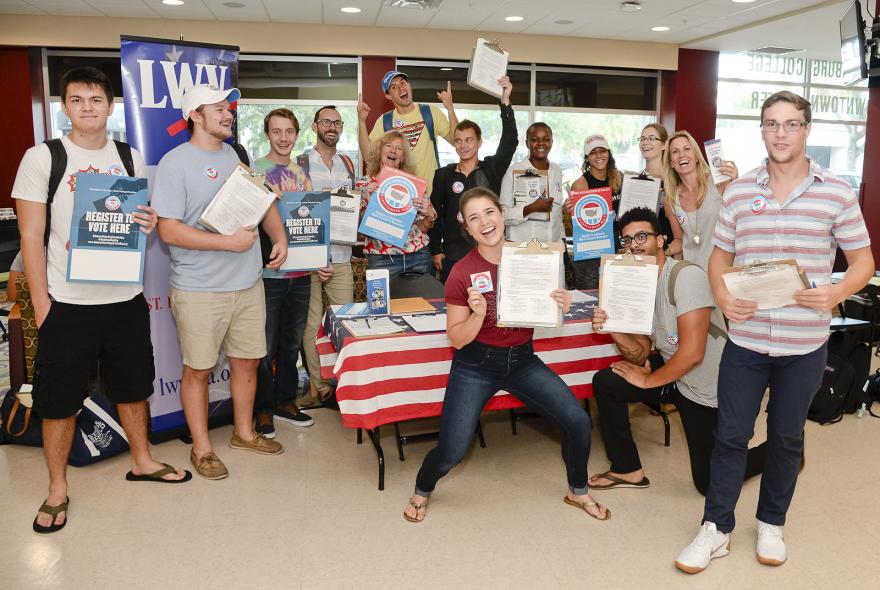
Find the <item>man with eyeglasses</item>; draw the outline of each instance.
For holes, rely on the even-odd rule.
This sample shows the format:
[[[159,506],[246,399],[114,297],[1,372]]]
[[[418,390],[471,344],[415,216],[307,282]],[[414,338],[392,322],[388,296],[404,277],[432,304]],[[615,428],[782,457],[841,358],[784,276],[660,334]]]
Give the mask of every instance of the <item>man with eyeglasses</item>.
[[[354,287],[352,267],[350,262],[352,251],[351,245],[331,243],[330,252],[331,264],[325,269],[321,269],[312,274],[311,279],[308,317],[305,328],[303,348],[309,375],[312,395],[322,400],[330,398],[332,391],[331,384],[320,377],[320,361],[314,341],[324,313],[322,293],[326,294],[329,304],[334,305],[352,302]],[[317,110],[314,116],[312,128],[316,135],[316,142],[313,149],[297,157],[297,161],[309,174],[314,189],[334,191],[341,188],[352,189],[356,179],[355,166],[347,155],[338,153],[337,146],[344,128],[344,122],[335,106],[327,105]]]
[[[299,383],[298,360],[308,313],[310,286],[310,273],[305,271],[288,272],[280,279],[276,273],[263,277],[266,307],[266,332],[267,354],[261,361],[258,372],[258,382],[254,408],[256,432],[269,439],[275,438],[274,417],[278,418],[295,426],[308,427],[315,421],[297,407],[296,400]],[[254,162],[254,170],[266,175],[266,182],[277,192],[306,192],[312,190],[312,184],[307,173],[297,164],[291,161],[291,154],[299,134],[299,123],[293,112],[285,108],[278,108],[269,112],[264,119],[264,131],[269,141],[269,153]]]
[[[757,561],[778,567],[787,559],[783,528],[796,483],[803,450],[803,432],[810,403],[821,383],[825,369],[831,309],[866,284],[875,270],[870,241],[856,196],[848,184],[836,178],[806,154],[806,143],[811,130],[811,103],[794,93],[783,91],[767,97],[761,108],[761,127],[768,158],[761,165],[730,184],[725,192],[714,238],[715,247],[709,261],[709,276],[717,304],[729,320],[729,339],[722,354],[718,382],[718,422],[702,525],[695,539],[678,556],[674,565],[689,574],[704,570],[712,558],[727,555],[746,464],[747,449],[767,386],[771,387],[767,409],[767,452],[757,509]],[[795,292],[793,306],[760,310],[755,302],[735,298],[725,287],[722,275],[729,266],[786,258],[795,259],[814,287]],[[830,276],[838,244],[843,250],[849,267],[842,281],[832,286]]]
[[[620,218],[621,246],[635,255],[654,256],[659,267],[652,336],[610,332],[610,334],[624,359],[594,374],[592,385],[600,416],[600,430],[611,465],[608,471],[592,476],[589,481],[590,490],[609,490],[615,488],[643,489],[649,487],[650,482],[644,471],[631,430],[628,407],[630,403],[674,403],[680,414],[688,447],[693,482],[699,492],[705,495],[709,481],[709,470],[717,411],[716,389],[719,363],[726,338],[724,324],[716,308],[706,273],[698,266],[688,262],[668,260],[664,253],[665,240],[656,213],[646,208],[633,208]],[[764,460],[763,444],[750,451],[747,477],[760,473]],[[592,321],[594,330],[600,333],[609,316],[603,309],[595,309]]]

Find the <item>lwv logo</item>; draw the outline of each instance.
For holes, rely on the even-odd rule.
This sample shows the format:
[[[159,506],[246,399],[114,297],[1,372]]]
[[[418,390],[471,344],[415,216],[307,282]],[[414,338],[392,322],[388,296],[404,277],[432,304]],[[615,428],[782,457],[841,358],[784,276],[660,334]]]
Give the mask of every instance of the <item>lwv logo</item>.
[[[167,61],[158,62],[164,77],[167,93],[158,101],[155,92],[154,76],[156,60],[138,59],[141,87],[141,97],[140,108],[147,108],[164,109],[170,96],[172,106],[178,110],[181,106],[183,93],[196,84],[207,84],[220,88],[224,88],[229,66],[198,63],[193,65],[185,62]]]

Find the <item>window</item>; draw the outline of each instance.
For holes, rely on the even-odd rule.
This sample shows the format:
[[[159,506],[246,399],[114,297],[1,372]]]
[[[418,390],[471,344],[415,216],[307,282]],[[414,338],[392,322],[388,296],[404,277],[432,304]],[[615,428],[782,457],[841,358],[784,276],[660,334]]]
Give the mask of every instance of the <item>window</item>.
[[[537,70],[536,75],[536,106],[551,107],[564,107],[639,110],[655,110],[657,87],[657,75],[629,75],[617,73],[584,73],[561,68],[547,71]]]
[[[738,54],[721,54],[719,64],[717,136],[723,140],[725,156],[734,160],[742,173],[759,165],[766,155],[760,131],[760,108],[766,97],[780,90],[789,90],[805,97],[812,105],[813,126],[808,141],[807,153],[819,163],[850,183],[857,192],[861,182],[868,99],[867,82],[848,88],[843,86],[841,61],[821,60],[802,57],[747,52]]]

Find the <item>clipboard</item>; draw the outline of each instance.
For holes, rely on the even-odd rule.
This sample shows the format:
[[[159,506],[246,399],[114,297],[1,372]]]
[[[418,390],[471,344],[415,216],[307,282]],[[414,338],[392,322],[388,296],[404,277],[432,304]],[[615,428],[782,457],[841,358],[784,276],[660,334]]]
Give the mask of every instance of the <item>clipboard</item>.
[[[649,205],[644,200],[644,195],[636,195],[635,201],[630,191],[624,191],[628,184],[636,182],[656,183],[657,193],[656,199],[651,203],[653,212],[658,214],[660,202],[661,181],[650,176],[643,170],[639,175],[625,175],[623,181],[618,209],[618,218],[626,213],[630,209]],[[651,186],[651,192],[653,192],[653,186]]]
[[[503,89],[496,83],[497,79],[506,76],[509,62],[509,52],[503,48],[500,41],[496,39],[489,40],[478,36],[469,64],[467,79],[467,85],[500,99],[503,94]],[[488,63],[481,63],[483,68],[475,69],[474,64],[479,48],[485,48],[489,53],[480,58]]]
[[[608,254],[602,255],[600,265],[599,292],[599,307],[609,312],[609,320],[606,324],[612,326],[602,329],[611,332],[616,332],[649,335],[653,332],[653,321],[655,302],[657,294],[656,283],[659,277],[659,268],[656,264],[655,256],[637,255],[627,252],[622,254]],[[606,271],[608,266],[620,267],[639,268],[654,267],[654,273],[652,274],[653,282],[645,291],[636,293],[630,288],[619,293],[620,299],[615,298],[613,303],[609,302],[606,293]],[[644,306],[641,317],[634,311]],[[617,322],[622,322],[625,327],[616,327]],[[618,309],[622,312],[619,318],[615,313]],[[636,279],[645,280],[645,276]],[[630,297],[623,297],[624,293]]]
[[[557,205],[556,201],[549,196],[549,170],[537,170],[533,168],[527,168],[525,169],[515,169],[511,171],[513,183],[513,191],[514,205],[518,207],[529,205],[539,198],[548,199],[555,205]],[[518,180],[520,185],[524,182],[519,179],[541,179],[538,183],[538,196],[524,193],[522,189],[518,190]],[[525,218],[530,220],[549,221],[552,213],[548,212],[537,212],[531,213]]]
[[[551,256],[558,252],[560,262],[558,275],[554,288],[564,288],[564,269],[561,263],[565,247],[563,243],[552,242],[548,243],[532,238],[531,240],[514,245],[506,245],[505,249],[514,249],[513,255],[528,255]],[[501,316],[504,302],[504,283],[502,277],[502,271],[499,264],[499,282],[496,303],[497,312],[496,321],[496,326],[504,328],[530,328],[543,327],[554,328],[563,326],[563,311],[557,307],[556,318],[554,322],[540,322],[509,320],[505,321]],[[551,299],[547,304],[554,305]]]
[[[793,258],[767,261],[756,261],[750,264],[731,267],[724,270],[722,275],[726,288],[737,298],[757,303],[759,310],[772,309],[794,304],[793,293],[799,290],[812,288],[804,272]]]

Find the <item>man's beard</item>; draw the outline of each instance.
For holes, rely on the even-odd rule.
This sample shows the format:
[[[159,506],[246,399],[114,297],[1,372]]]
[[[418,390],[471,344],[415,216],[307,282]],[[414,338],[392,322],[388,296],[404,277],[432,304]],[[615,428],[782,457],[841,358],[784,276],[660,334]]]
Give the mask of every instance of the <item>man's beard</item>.
[[[339,135],[337,132],[334,139],[332,141],[327,138],[327,136],[331,131],[319,131],[318,136],[321,141],[322,142],[329,147],[335,147],[339,140]]]

